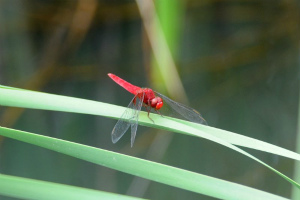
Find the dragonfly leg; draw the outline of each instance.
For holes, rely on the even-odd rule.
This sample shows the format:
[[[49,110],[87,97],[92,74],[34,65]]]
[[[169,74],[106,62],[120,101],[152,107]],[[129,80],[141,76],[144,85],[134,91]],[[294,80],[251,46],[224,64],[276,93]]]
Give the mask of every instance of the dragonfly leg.
[[[149,105],[145,104],[145,107],[148,113],[148,117],[154,124],[155,122],[154,121],[150,116],[151,107]]]
[[[152,118],[151,119],[149,115],[150,113],[151,107],[148,111],[147,109],[148,113],[148,118],[155,124],[154,120]]]
[[[155,109],[156,112],[163,117],[164,117],[159,111]]]

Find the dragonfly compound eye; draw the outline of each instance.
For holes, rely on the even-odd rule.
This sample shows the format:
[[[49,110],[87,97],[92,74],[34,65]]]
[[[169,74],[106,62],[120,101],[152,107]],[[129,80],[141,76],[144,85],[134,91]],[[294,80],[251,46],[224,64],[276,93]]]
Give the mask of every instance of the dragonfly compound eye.
[[[150,106],[153,108],[155,108],[157,104],[158,103],[157,98],[153,98],[150,102]]]
[[[156,104],[155,109],[158,110],[163,106],[163,100],[159,97],[157,97],[156,100]]]
[[[151,107],[156,109],[157,110],[161,108],[163,104],[163,102],[161,98],[160,97],[156,97],[152,99],[150,103],[150,105]]]
[[[160,102],[156,104],[156,110],[158,110],[163,106],[163,102]]]

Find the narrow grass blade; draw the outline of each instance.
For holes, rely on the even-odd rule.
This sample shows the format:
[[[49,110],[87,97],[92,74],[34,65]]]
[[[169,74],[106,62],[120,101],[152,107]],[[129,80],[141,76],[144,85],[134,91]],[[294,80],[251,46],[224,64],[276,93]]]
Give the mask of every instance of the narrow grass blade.
[[[11,89],[11,87],[2,86],[2,89],[0,86],[0,105],[7,106],[27,108],[48,110],[57,111],[79,113],[97,115],[118,119],[125,110],[124,107],[114,105],[95,101],[76,98],[44,93],[25,90],[19,90],[16,88]],[[176,121],[180,122],[212,135],[229,143],[240,146],[254,149],[271,153],[300,161],[300,154],[282,148],[256,139],[247,137],[242,135],[208,126],[204,126],[186,121],[176,119]],[[151,118],[155,120],[155,125],[146,117],[140,117],[139,122],[143,125],[150,127],[156,127],[157,124],[163,126],[165,125],[160,123],[162,117],[151,113]],[[145,116],[145,113],[141,111],[141,116]],[[196,133],[191,135],[199,136]]]
[[[200,124],[192,123],[191,122],[178,119],[174,119],[179,122],[188,125],[186,126],[191,126],[210,134],[215,137],[219,138],[231,144],[249,148],[262,151],[289,158],[300,161],[300,154],[291,151],[274,145],[270,144],[266,142],[262,141],[256,139],[241,135],[228,131],[208,126],[204,126]],[[198,135],[193,135],[196,136]]]
[[[296,150],[299,154],[300,152],[300,102],[299,100],[298,111],[298,128],[297,133],[296,146]],[[300,164],[298,161],[296,164],[295,162],[294,171],[294,179],[299,182],[300,180]],[[293,188],[292,191],[292,200],[299,200],[300,198],[300,190],[298,190],[295,188]],[[299,99],[300,101],[300,98]]]
[[[48,200],[68,199],[77,200],[94,200],[105,199],[124,200],[128,200],[141,199],[139,198],[132,197],[116,194],[100,191],[89,189],[72,186],[48,182],[12,176],[0,174],[0,195],[12,197],[20,199],[30,199],[41,200],[39,199]]]
[[[113,152],[75,143],[53,138],[17,130],[0,127],[0,134],[4,136],[52,150],[68,155],[117,170],[137,176],[183,189],[222,199],[230,199],[247,200],[258,199],[269,200],[267,199],[281,200],[286,198],[281,197],[241,185],[218,179],[181,169],[153,162]]]
[[[119,118],[124,111],[125,108],[115,106],[99,102],[75,98],[30,91],[23,90],[1,89],[0,87],[0,105],[21,107],[30,108],[50,110],[91,114],[100,115],[113,118]],[[202,137],[225,146],[245,155],[250,158],[264,165],[297,187],[300,188],[299,184],[291,179],[250,154],[222,139],[214,136],[206,130],[209,129],[215,130],[212,127],[197,125],[188,125],[190,122],[181,121],[167,117],[163,117],[154,114],[150,117],[155,121],[155,125],[150,121],[145,112],[141,112],[139,118],[139,124],[143,125],[172,131],[195,136]],[[267,152],[277,153],[272,150],[277,149],[280,153],[282,148],[277,148],[267,149],[259,147],[256,143],[250,142],[253,149],[265,150]],[[281,153],[281,155],[299,160],[299,154],[293,153],[287,150]],[[243,145],[247,138],[234,140],[236,144],[239,140]],[[223,131],[224,134],[229,134],[225,131]],[[226,138],[230,140],[230,137]]]

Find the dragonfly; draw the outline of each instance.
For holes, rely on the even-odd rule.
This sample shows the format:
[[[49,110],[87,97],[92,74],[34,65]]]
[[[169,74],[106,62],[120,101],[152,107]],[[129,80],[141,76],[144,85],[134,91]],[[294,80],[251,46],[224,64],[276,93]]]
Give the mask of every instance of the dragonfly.
[[[108,76],[119,85],[134,95],[133,99],[131,101],[120,118],[117,122],[112,131],[111,135],[113,144],[119,141],[121,137],[125,134],[127,130],[131,127],[131,148],[135,140],[138,124],[138,119],[140,110],[143,106],[147,109],[149,119],[154,122],[149,115],[152,109],[153,110],[160,114],[159,110],[167,105],[174,112],[180,115],[189,121],[201,124],[207,125],[207,123],[200,113],[194,109],[180,103],[176,102],[165,96],[148,88],[142,88],[134,85],[111,73],[108,73]]]

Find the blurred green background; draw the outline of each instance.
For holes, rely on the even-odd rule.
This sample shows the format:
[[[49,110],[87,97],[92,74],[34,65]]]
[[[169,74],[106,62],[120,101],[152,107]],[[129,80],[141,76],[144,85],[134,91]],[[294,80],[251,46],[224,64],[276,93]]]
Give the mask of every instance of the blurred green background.
[[[223,129],[271,143],[295,152],[297,130],[299,78],[299,22],[300,8],[299,1],[293,0],[288,1],[280,0],[268,1],[264,0],[224,1],[217,0],[155,1],[157,13],[176,66],[183,88],[177,87],[178,81],[172,83],[173,77],[166,77],[162,72],[169,66],[160,66],[156,62],[136,1],[66,0],[39,1],[35,0],[1,0],[0,5],[0,84],[57,94],[106,102],[127,107],[133,96],[108,78],[107,73],[113,73],[136,85],[151,87],[175,100],[189,105],[202,113],[210,126]],[[249,186],[286,197],[291,197],[291,185],[263,166],[233,151],[209,141],[147,128],[139,126],[134,147],[130,149],[130,134],[128,133],[116,144],[112,144],[110,134],[117,120],[78,114],[0,107],[0,125],[114,151],[166,164]],[[34,146],[6,138],[0,137],[0,173],[54,182],[153,199],[211,199],[211,198],[129,175]],[[293,177],[294,164],[292,160],[252,150],[245,149],[288,176]],[[154,10],[148,10],[148,15],[155,15]],[[159,30],[160,26],[153,26],[154,30]],[[0,199],[13,199],[1,196]],[[175,86],[168,90],[168,85]]]

